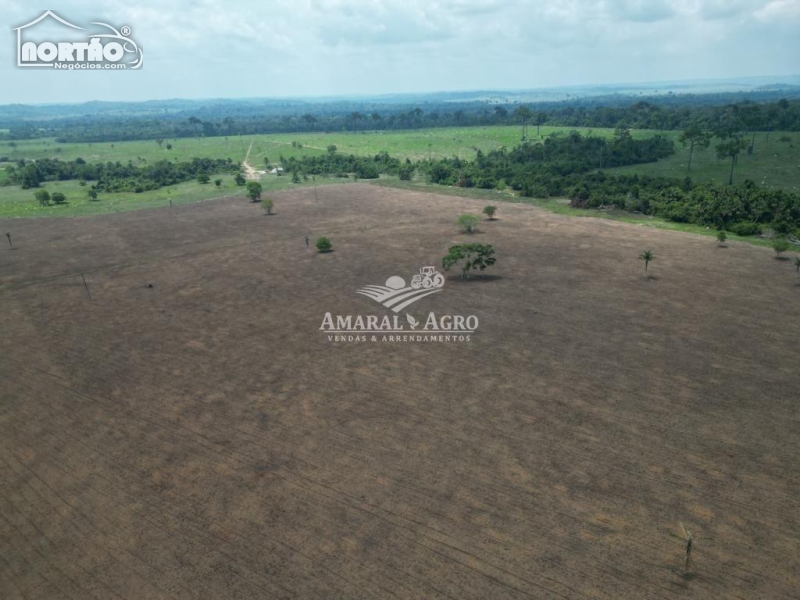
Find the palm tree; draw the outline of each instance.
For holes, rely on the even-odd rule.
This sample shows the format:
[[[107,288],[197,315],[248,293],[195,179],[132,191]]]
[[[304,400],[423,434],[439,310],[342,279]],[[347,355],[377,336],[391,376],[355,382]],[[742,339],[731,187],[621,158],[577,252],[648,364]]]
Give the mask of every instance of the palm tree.
[[[654,261],[655,257],[653,251],[647,250],[640,254],[639,258],[645,262],[645,272],[647,272],[649,262]]]
[[[526,106],[519,106],[515,111],[515,116],[521,119],[522,127],[522,140],[525,140],[527,136],[527,122],[532,118],[533,114],[531,110]]]

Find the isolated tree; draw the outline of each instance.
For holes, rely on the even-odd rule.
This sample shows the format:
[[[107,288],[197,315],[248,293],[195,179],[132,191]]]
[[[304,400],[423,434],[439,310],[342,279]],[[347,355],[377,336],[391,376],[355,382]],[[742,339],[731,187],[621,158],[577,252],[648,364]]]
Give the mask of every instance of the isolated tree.
[[[98,192],[94,189],[90,189],[87,193],[88,196],[91,201],[96,201],[98,197]]]
[[[62,204],[66,202],[66,198],[64,194],[60,192],[56,192],[52,194],[51,198],[54,203],[58,205]]]
[[[298,170],[294,170],[292,173],[292,183],[296,184],[301,182],[300,175]]]
[[[727,239],[727,235],[725,231],[723,230],[719,230],[716,237],[719,246],[724,245]]]
[[[247,183],[247,196],[254,202],[258,202],[260,199],[262,191],[262,187],[260,183],[255,181],[251,181]]]
[[[48,191],[43,189],[39,189],[34,193],[35,198],[41,206],[48,206],[50,201],[50,195]]]
[[[488,205],[483,209],[483,213],[486,214],[489,220],[494,220],[494,216],[497,210],[497,207],[492,205]]]
[[[442,260],[442,265],[445,271],[449,271],[452,267],[457,266],[461,268],[461,279],[468,279],[470,270],[479,270],[482,276],[485,269],[495,264],[494,250],[491,245],[475,244],[462,244],[449,247],[448,253]]]
[[[703,130],[698,125],[692,125],[683,131],[679,138],[679,142],[685,146],[689,146],[689,156],[687,168],[687,171],[691,171],[691,166],[693,154],[695,147],[702,148],[706,148],[710,145],[711,137],[711,133]]]
[[[458,226],[463,232],[471,234],[474,233],[474,229],[476,224],[481,220],[478,216],[471,214],[464,214],[459,216],[456,222]]]
[[[274,206],[274,202],[272,198],[266,197],[261,200],[261,203],[265,210],[267,215],[272,215],[273,208]]]
[[[164,139],[158,138],[160,139],[156,139],[156,142],[159,147],[160,148],[161,148],[164,142]]]
[[[533,114],[531,110],[526,106],[519,106],[514,112],[515,116],[520,119],[522,127],[522,135],[521,139],[524,140],[527,138],[527,125],[528,121],[532,118]]]
[[[204,173],[200,173],[197,177],[197,179],[198,183],[203,184],[208,184],[210,180],[210,178],[208,174]]]
[[[331,144],[327,146],[327,152],[331,155],[335,154],[337,150],[337,146],[333,144]]]
[[[244,186],[246,182],[245,178],[241,173],[237,173],[235,177],[234,176],[234,180],[237,186]]]
[[[264,158],[265,168],[269,169],[270,163],[269,158],[266,156],[264,156]]]
[[[731,158],[731,164],[728,184],[733,185],[733,176],[734,168],[737,162],[738,157],[740,153],[745,147],[746,143],[742,137],[736,134],[730,136],[715,147],[719,158]]]
[[[655,256],[652,250],[646,250],[640,254],[639,259],[645,261],[645,272],[647,272],[649,263],[655,260]]]
[[[789,250],[790,246],[789,242],[784,238],[777,238],[773,241],[772,246],[773,250],[775,251],[776,257],[780,257],[781,254]]]
[[[764,121],[760,105],[754,104],[745,104],[740,110],[740,117],[748,132],[752,134],[752,140],[748,150],[748,154],[752,154],[754,152],[756,132],[763,126],[763,121]]]
[[[169,144],[166,144],[166,149],[168,150],[172,150],[173,147],[171,143],[167,143]]]
[[[221,187],[223,180],[218,178],[214,180],[214,183],[217,188]]]
[[[316,240],[316,247],[320,253],[326,253],[332,251],[332,244],[328,237],[321,237]]]

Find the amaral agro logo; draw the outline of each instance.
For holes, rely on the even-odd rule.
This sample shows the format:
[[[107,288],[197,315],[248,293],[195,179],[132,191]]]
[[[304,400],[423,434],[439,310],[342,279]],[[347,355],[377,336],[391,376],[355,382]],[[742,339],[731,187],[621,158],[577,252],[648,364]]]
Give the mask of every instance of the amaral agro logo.
[[[79,69],[140,69],[143,62],[143,51],[131,37],[131,29],[127,26],[116,28],[109,24],[98,22],[90,23],[96,28],[90,33],[87,29],[73,24],[60,17],[49,9],[39,17],[31,22],[13,29],[17,35],[17,66],[28,68],[49,68],[70,70]]]
[[[389,277],[383,285],[368,285],[359,289],[356,293],[370,298],[396,314],[336,315],[326,312],[319,330],[326,334],[328,342],[470,342],[479,325],[478,317],[474,315],[459,315],[428,313],[426,317],[418,318],[407,312],[404,321],[397,313],[428,296],[442,292],[445,284],[445,277],[432,266],[424,266],[411,279],[409,284],[400,276]]]

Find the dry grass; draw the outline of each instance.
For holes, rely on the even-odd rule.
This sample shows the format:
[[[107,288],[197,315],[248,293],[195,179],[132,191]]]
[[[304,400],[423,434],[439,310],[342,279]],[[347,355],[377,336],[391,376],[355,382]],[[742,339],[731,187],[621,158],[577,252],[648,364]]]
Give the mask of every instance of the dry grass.
[[[276,194],[276,216],[243,198],[100,217],[5,221],[17,249],[0,252],[0,597],[11,599],[439,598],[488,600],[504,598],[777,598],[797,595],[799,546],[797,376],[800,305],[793,266],[766,249],[733,242],[723,249],[701,237],[594,219],[574,219],[511,203],[469,239],[495,245],[499,262],[485,282],[448,280],[443,292],[420,301],[414,310],[479,315],[482,325],[470,344],[329,344],[318,330],[324,312],[382,314],[383,309],[354,290],[438,261],[451,243],[466,239],[454,229],[455,216],[482,209],[484,201],[355,185],[302,190]],[[678,520],[709,538],[692,553],[692,579],[684,579],[682,544],[669,536]],[[304,238],[331,237],[336,251],[325,256],[306,250]],[[645,278],[638,253],[650,247],[658,257]],[[79,273],[84,273],[93,299],[89,301]]]

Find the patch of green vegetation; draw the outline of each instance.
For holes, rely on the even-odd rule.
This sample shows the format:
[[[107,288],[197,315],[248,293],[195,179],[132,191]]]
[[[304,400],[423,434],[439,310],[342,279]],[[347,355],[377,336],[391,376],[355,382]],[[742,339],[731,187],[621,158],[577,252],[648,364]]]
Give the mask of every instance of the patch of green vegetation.
[[[271,164],[277,164],[280,155],[291,157],[312,156],[326,152],[329,145],[334,144],[341,154],[372,155],[385,151],[397,158],[417,160],[446,157],[474,158],[476,148],[486,152],[504,146],[510,149],[520,143],[520,129],[516,126],[486,126],[478,127],[443,128],[395,131],[373,131],[318,133],[297,133],[266,135],[167,139],[160,145],[154,140],[143,141],[88,143],[58,143],[52,138],[17,141],[17,148],[0,151],[15,160],[22,159],[60,158],[64,160],[74,160],[79,157],[89,162],[153,162],[159,160],[186,161],[196,157],[209,158],[230,158],[237,162],[243,161],[250,148],[249,162],[257,169],[265,169],[264,157],[268,158]],[[541,126],[541,138],[534,134],[529,137],[533,143],[555,132],[567,133],[573,130],[609,138],[613,136],[614,129],[599,129]],[[650,137],[658,132],[646,130],[631,130],[632,137],[638,139]]]
[[[379,180],[370,182],[372,185],[477,199],[485,199],[533,205],[552,213],[566,216],[608,219],[642,226],[707,236],[716,238],[717,231],[711,227],[670,221],[656,217],[634,214],[616,209],[590,209],[572,208],[568,198],[539,198],[523,197],[512,191],[484,190],[436,185],[419,178],[412,181],[402,181],[393,177],[383,177]],[[727,241],[740,241],[759,246],[772,248],[773,240],[754,236],[740,236],[727,231]]]
[[[770,132],[768,142],[766,133],[758,133],[755,137],[754,151],[751,155],[743,151],[738,158],[738,163],[734,170],[734,182],[742,182],[748,178],[760,186],[796,192],[800,191],[800,149],[791,142],[782,142],[778,140],[787,134],[779,132]],[[688,176],[695,182],[710,182],[727,184],[730,168],[730,159],[718,159],[714,147],[720,143],[720,139],[713,139],[709,147],[704,149],[695,148],[692,158],[691,171],[687,171],[689,149],[678,142],[679,132],[668,132],[669,136],[675,140],[676,153],[657,162],[619,167],[604,170],[607,174],[628,175],[634,174],[682,178]],[[748,143],[752,142],[752,135],[746,138]]]
[[[239,196],[247,203],[246,188],[234,185],[233,176],[224,176],[222,185],[218,187],[213,184],[201,184],[196,181],[191,181],[137,194],[132,192],[125,192],[99,195],[97,201],[91,201],[88,194],[90,186],[80,186],[77,181],[49,182],[40,186],[51,194],[61,191],[66,197],[66,203],[62,205],[40,206],[34,198],[35,189],[22,190],[19,186],[6,186],[0,189],[0,218],[25,217],[55,217],[78,216],[113,213],[149,208],[181,205],[226,197]],[[296,187],[311,185],[311,181],[293,185],[289,177],[267,176],[260,181],[263,191],[269,192]],[[317,177],[317,185],[345,182],[350,180],[344,179]]]

